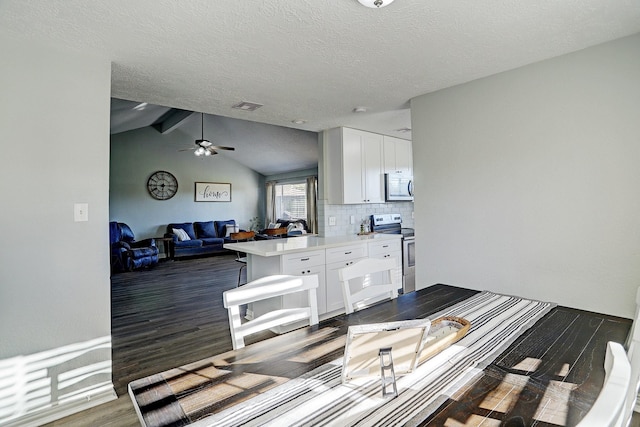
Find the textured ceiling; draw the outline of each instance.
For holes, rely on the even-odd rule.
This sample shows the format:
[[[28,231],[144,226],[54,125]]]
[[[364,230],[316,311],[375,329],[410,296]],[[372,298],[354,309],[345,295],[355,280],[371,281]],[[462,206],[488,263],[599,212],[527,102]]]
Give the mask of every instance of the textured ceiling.
[[[398,0],[383,9],[364,8],[355,0],[275,0],[271,1],[225,0],[1,0],[0,5],[0,30],[12,37],[23,37],[106,57],[112,61],[112,97],[313,131],[344,125],[407,138],[411,134],[399,134],[395,130],[411,126],[408,101],[416,96],[640,32],[640,0]],[[236,111],[229,107],[243,100],[265,104],[256,112]],[[353,114],[356,105],[369,108],[367,113]],[[304,125],[291,123],[295,119],[308,120]]]

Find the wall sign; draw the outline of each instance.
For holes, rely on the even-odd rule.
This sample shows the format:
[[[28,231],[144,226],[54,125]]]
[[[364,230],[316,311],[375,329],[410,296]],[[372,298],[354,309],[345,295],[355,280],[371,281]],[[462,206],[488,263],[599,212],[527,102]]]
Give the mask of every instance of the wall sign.
[[[195,202],[231,202],[231,183],[200,182],[195,182]]]

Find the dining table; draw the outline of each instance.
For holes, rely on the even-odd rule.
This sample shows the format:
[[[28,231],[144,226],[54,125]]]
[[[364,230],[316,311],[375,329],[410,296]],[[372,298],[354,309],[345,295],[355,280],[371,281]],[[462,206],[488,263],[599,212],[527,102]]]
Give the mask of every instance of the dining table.
[[[625,342],[633,321],[629,319],[562,306],[553,303],[448,285],[438,284],[366,308],[347,315],[343,314],[287,333],[251,343],[242,349],[230,351],[133,381],[129,385],[129,392],[140,421],[143,426],[305,425],[516,426],[575,426],[590,409],[605,381],[604,360],[607,341]],[[398,378],[398,397],[382,396],[379,377],[355,384],[344,384],[339,378],[349,326],[420,319],[434,319],[444,315],[458,315],[470,319],[471,327],[467,335],[439,354],[421,362],[415,370]]]

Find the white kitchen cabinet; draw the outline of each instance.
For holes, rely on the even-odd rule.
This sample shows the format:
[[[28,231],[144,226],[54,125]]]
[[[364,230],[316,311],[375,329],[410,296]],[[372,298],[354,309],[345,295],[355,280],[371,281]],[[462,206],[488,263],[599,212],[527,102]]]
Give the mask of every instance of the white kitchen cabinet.
[[[401,173],[407,176],[412,176],[413,172],[412,141],[411,141],[384,135],[383,140],[383,151],[384,173]]]
[[[318,275],[319,286],[317,290],[317,295],[318,313],[323,314],[327,312],[327,293],[325,275],[325,250],[318,250],[307,252],[291,254],[282,256],[282,274],[295,275],[309,275],[314,274]],[[306,296],[301,293],[282,296],[283,299],[289,297],[289,300],[284,300],[283,307],[305,306],[306,300]]]
[[[339,270],[357,261],[367,257],[367,246],[364,244],[360,244],[328,249],[326,251],[326,304],[327,312],[339,311],[344,313],[345,307],[341,284],[339,278]]]
[[[326,136],[327,140],[325,145],[326,165],[327,170],[326,177],[327,196],[330,204],[384,203],[383,135],[347,128],[338,128],[327,131]]]
[[[393,241],[388,241],[372,242],[368,243],[368,253],[370,258],[378,258],[385,259],[390,258],[395,259],[396,263],[395,278],[399,289],[402,289],[402,252],[401,243],[398,239]],[[384,278],[382,276],[383,273],[379,273],[371,279],[375,283],[383,283]]]

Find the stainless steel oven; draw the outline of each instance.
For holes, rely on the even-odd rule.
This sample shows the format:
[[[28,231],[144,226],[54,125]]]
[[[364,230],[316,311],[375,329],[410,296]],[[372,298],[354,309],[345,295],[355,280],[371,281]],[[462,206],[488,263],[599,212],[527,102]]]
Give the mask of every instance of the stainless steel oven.
[[[415,282],[415,243],[414,230],[411,228],[402,228],[402,219],[400,214],[378,214],[370,216],[371,231],[380,233],[397,234],[402,235],[402,292],[406,293],[415,291],[416,287]]]
[[[416,290],[415,283],[415,237],[403,235],[403,243],[402,247],[403,259],[403,293],[412,292]]]

